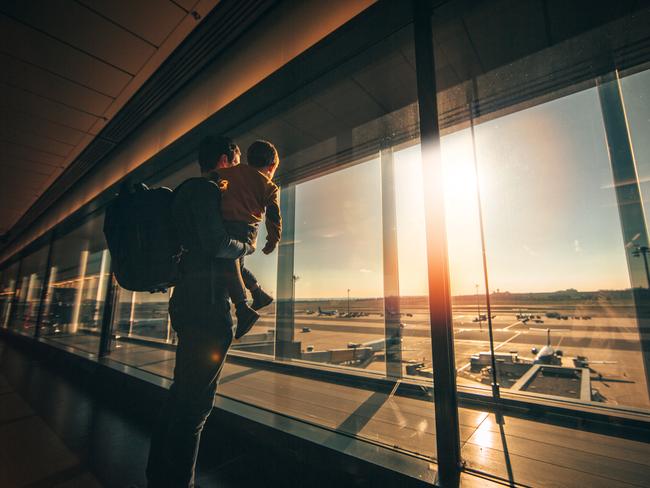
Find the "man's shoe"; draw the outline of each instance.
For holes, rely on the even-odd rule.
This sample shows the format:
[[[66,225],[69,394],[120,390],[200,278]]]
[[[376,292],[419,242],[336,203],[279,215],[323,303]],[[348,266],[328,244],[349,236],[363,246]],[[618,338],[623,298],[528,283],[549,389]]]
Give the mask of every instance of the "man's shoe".
[[[236,308],[237,325],[235,335],[235,339],[239,339],[248,333],[260,316],[258,313],[246,304],[244,303]]]
[[[253,298],[252,309],[258,310],[269,305],[274,301],[273,297],[260,288],[258,288],[250,293]]]

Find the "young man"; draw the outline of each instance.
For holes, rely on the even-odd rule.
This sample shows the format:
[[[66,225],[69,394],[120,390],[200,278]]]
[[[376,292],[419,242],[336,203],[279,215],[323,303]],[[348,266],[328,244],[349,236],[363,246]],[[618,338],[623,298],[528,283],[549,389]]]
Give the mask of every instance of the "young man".
[[[267,231],[266,244],[262,250],[263,254],[270,254],[277,246],[281,238],[282,224],[279,203],[279,188],[272,180],[280,162],[277,150],[269,141],[257,140],[247,150],[247,164],[235,165],[219,170],[220,184],[222,192],[222,215],[226,228],[232,237],[255,247],[259,225],[264,218]],[[229,283],[230,297],[236,308],[237,322],[235,338],[239,339],[250,330],[260,315],[255,311],[270,304],[274,299],[263,290],[252,272],[244,267],[244,257],[234,261]],[[246,288],[250,291],[253,299],[252,308],[246,303]]]
[[[221,369],[233,337],[227,286],[225,277],[233,261],[253,251],[252,246],[230,238],[221,217],[221,194],[216,179],[216,169],[239,164],[239,147],[226,137],[208,137],[201,143],[199,155],[202,177],[189,179],[177,189],[172,209],[172,216],[186,251],[180,264],[180,275],[169,305],[171,323],[178,336],[173,383],[152,437],[147,470],[148,487],[152,488],[161,487],[192,487],[194,482],[194,472],[202,429],[211,411]]]

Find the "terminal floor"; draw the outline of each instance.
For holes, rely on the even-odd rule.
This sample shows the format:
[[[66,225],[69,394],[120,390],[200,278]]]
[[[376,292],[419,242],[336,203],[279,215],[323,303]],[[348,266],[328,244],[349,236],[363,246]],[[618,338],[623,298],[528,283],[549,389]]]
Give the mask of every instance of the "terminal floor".
[[[561,426],[506,416],[505,425],[498,425],[493,414],[462,408],[460,412],[462,454],[468,468],[497,477],[510,485],[562,487],[609,487],[650,486],[650,444],[582,431],[568,426]],[[435,421],[431,402],[373,391],[227,363],[219,389],[220,395],[373,441],[428,457],[435,457]],[[124,342],[110,354],[113,359],[165,377],[171,377],[174,362],[173,351]],[[479,486],[486,486],[487,481],[481,480]]]
[[[0,340],[0,487],[61,488],[144,488],[146,484],[144,473],[151,427],[151,422],[115,404],[108,404],[77,381],[46,360],[34,358],[23,350]],[[276,452],[270,453],[249,445],[241,446],[234,442],[227,442],[227,449],[218,450],[209,445],[201,451],[197,473],[197,488],[266,487],[296,487],[355,486],[354,480],[341,480],[339,475],[324,476],[323,471],[285,460]]]

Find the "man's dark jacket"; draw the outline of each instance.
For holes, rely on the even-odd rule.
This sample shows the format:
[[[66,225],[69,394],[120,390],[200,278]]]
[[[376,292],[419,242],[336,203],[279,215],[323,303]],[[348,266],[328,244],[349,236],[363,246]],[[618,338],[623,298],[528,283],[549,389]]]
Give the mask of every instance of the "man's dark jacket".
[[[172,216],[183,246],[188,251],[182,256],[179,279],[170,302],[170,313],[173,326],[177,331],[187,325],[194,327],[214,327],[215,323],[226,321],[230,325],[228,297],[224,278],[225,260],[232,260],[242,256],[250,251],[250,247],[239,241],[230,238],[223,224],[220,207],[221,195],[215,175],[210,179],[203,177],[188,179],[176,191],[172,208]]]

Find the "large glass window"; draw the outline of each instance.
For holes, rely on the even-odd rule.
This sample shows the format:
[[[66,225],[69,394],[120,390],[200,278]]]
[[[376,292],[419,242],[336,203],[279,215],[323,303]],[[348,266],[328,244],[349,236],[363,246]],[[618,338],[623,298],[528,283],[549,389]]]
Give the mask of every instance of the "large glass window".
[[[355,366],[374,371],[385,372],[385,358],[373,352],[373,345],[384,340],[384,318],[382,247],[382,212],[380,163],[377,157],[369,161],[296,185],[295,210],[294,266],[295,296],[295,335],[302,343],[301,359]]]
[[[462,390],[492,394],[491,384],[498,383],[501,396],[530,403],[555,403],[578,409],[602,409],[610,413],[649,412],[648,379],[650,353],[647,339],[648,282],[644,267],[648,241],[643,199],[644,130],[647,126],[646,83],[637,43],[646,38],[650,12],[630,3],[590,5],[588,15],[574,3],[496,1],[471,4],[449,1],[433,15],[436,77],[445,191],[445,206],[458,386]],[[554,484],[558,467],[576,469],[585,461],[549,446],[556,442],[542,434],[538,423],[488,415],[463,445],[462,452],[467,465],[522,484],[536,485]],[[582,433],[557,429],[555,433],[579,438]]]
[[[18,279],[16,294],[15,304],[10,323],[10,327],[20,334],[27,335],[34,335],[39,309],[47,264],[48,246],[44,246],[23,258]]]
[[[638,67],[631,69],[629,73],[622,71],[620,81],[621,94],[625,103],[625,110],[630,137],[632,144],[643,202],[647,227],[650,223],[650,139],[648,135],[650,131],[650,70],[650,66],[644,66],[645,70]]]
[[[2,280],[0,290],[0,326],[5,328],[8,327],[14,303],[14,296],[16,288],[16,282],[19,262],[16,262],[2,270]]]
[[[92,353],[98,353],[100,331],[107,286],[110,282],[110,256],[106,247],[102,230],[103,214],[91,218],[73,230],[55,239],[53,243],[50,274],[41,327],[41,335],[50,339]]]
[[[225,370],[219,393],[359,437],[431,457],[435,456],[433,409],[427,396],[421,401],[393,396],[394,391],[319,382],[320,373],[333,372],[373,378],[401,379],[408,374],[431,385],[431,356],[422,186],[412,28],[408,27],[396,32],[318,80],[264,112],[233,133],[244,150],[256,138],[268,139],[279,148],[281,162],[276,178],[282,189],[281,202],[284,226],[283,237],[277,256],[277,301],[275,321],[275,359],[295,365],[302,373],[296,377],[273,380],[268,372],[243,367],[234,358]],[[261,265],[274,256],[255,255]],[[276,389],[282,380],[281,393]]]

